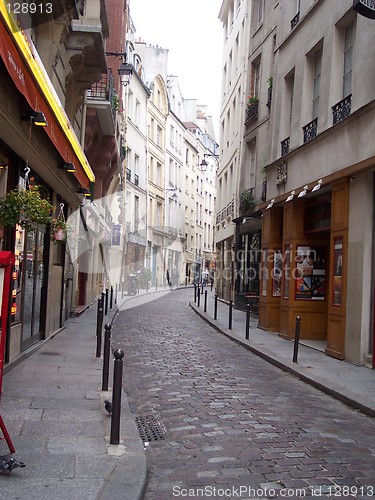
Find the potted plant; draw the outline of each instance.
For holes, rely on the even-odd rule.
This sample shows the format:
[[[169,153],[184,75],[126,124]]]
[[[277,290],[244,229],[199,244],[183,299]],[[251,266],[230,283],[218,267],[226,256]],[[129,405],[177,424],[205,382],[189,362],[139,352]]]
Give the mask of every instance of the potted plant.
[[[28,231],[34,231],[39,224],[43,225],[49,223],[51,219],[52,206],[48,200],[41,198],[38,186],[30,186],[29,189],[18,187],[8,192],[0,201],[0,224],[6,227],[12,227],[19,223],[22,227]]]
[[[247,107],[249,108],[255,104],[258,103],[259,99],[258,96],[254,95],[251,95],[247,97]]]
[[[56,218],[52,218],[51,221],[50,230],[51,240],[55,242],[66,242],[68,236],[72,229],[72,227],[66,222],[63,210],[64,205],[65,204],[61,203],[59,212]]]

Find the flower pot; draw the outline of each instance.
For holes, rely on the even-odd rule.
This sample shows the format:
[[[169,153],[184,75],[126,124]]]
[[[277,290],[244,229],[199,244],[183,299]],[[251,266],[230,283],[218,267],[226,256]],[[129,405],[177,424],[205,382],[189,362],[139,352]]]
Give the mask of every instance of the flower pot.
[[[54,232],[54,239],[57,241],[61,241],[65,239],[66,238],[66,234],[64,230],[60,229]]]

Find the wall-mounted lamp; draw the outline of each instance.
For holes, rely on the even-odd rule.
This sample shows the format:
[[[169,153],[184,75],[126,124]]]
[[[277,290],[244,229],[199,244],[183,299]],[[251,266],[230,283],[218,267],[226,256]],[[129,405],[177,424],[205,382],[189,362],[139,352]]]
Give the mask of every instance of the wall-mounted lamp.
[[[308,187],[308,185],[305,185],[302,191],[298,194],[298,198],[304,197],[307,193]]]
[[[8,164],[6,162],[2,161],[0,161],[0,170],[3,170],[8,168]]]
[[[213,157],[218,165],[219,163],[219,159],[218,161],[219,155],[211,154],[204,154],[204,157],[200,164],[201,169],[202,171],[206,171],[208,164],[207,160],[206,162],[206,157]]]
[[[313,187],[312,192],[314,192],[320,189],[323,181],[321,180],[323,179],[319,179],[317,184]]]
[[[71,173],[75,173],[76,171],[76,169],[73,163],[71,162],[66,162],[61,165],[59,165],[59,168],[65,169],[67,172]]]
[[[133,65],[125,62],[121,66],[118,71],[119,74],[121,79],[121,83],[125,86],[129,84],[130,83],[133,72]]]
[[[38,111],[34,111],[28,115],[25,115],[21,116],[21,120],[33,122],[31,123],[35,124],[33,125],[47,127],[48,123],[45,116],[43,112]]]
[[[270,203],[267,205],[266,209],[269,209],[273,207],[275,200],[276,199],[271,199]]]
[[[295,190],[292,190],[290,194],[285,201],[285,203],[292,201],[295,195]]]
[[[89,189],[88,188],[84,188],[80,187],[77,192],[78,193],[83,194],[85,198],[89,198],[91,197],[91,193]]]
[[[129,84],[133,73],[133,68],[132,64],[128,63],[127,62],[127,56],[125,52],[106,52],[106,56],[114,56],[118,57],[122,59],[122,63],[118,71],[121,81],[121,83],[125,86]]]
[[[165,193],[173,191],[174,192],[172,196],[171,195],[171,199],[177,200],[178,197],[177,196],[176,192],[177,188],[169,188],[165,190],[167,192]]]

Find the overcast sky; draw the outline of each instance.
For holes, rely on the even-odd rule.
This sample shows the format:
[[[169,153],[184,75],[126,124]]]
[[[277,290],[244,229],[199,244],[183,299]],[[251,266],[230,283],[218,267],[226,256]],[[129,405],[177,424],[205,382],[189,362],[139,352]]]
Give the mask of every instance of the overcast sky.
[[[218,18],[222,0],[130,0],[130,13],[136,29],[136,37],[142,38],[147,44],[156,45],[169,50],[168,63],[168,73],[179,77],[180,87],[183,97],[189,99],[197,98],[200,104],[207,104],[215,122],[215,130],[218,130],[220,103],[221,81],[222,47],[223,28]]]

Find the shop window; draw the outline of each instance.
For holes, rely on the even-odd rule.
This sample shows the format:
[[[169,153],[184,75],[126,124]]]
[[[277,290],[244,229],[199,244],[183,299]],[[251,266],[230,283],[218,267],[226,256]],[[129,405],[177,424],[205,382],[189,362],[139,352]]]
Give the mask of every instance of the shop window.
[[[331,205],[330,200],[322,200],[306,207],[305,211],[304,228],[305,232],[315,232],[325,230],[329,230],[331,225]]]

